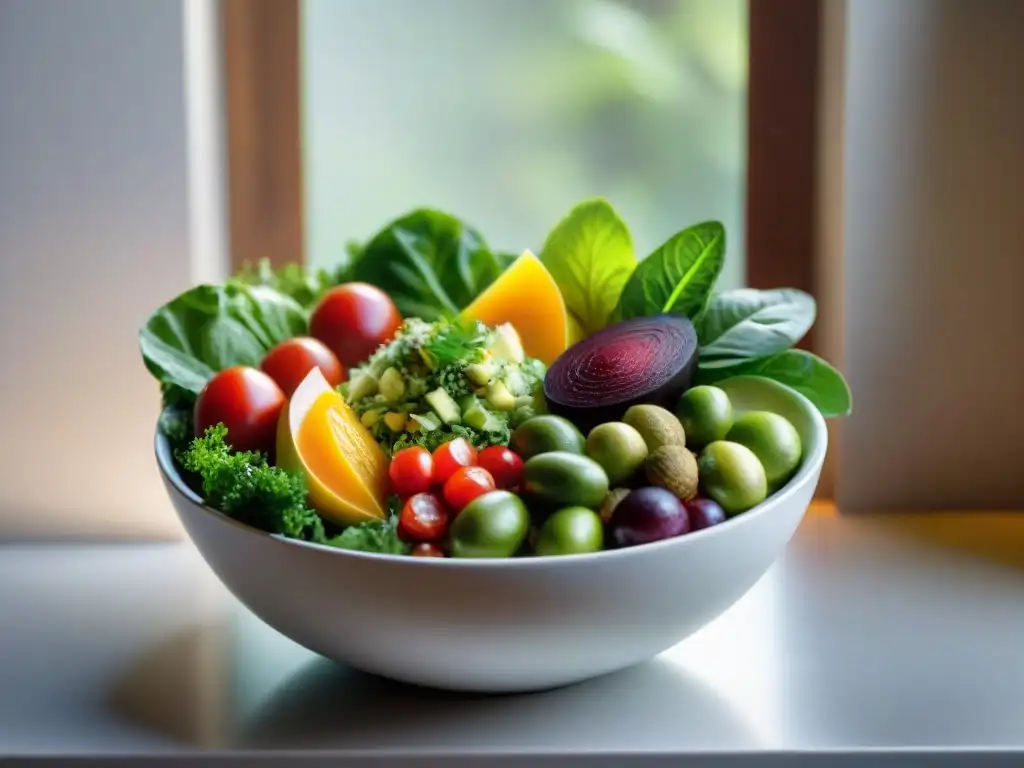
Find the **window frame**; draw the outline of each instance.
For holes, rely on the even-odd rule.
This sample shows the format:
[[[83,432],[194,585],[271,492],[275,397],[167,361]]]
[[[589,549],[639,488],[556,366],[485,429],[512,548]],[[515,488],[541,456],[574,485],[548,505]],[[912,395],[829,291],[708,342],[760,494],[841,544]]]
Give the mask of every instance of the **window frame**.
[[[749,287],[764,289],[790,286],[820,297],[818,261],[819,237],[818,225],[821,152],[819,147],[822,98],[821,90],[823,14],[822,0],[749,0],[749,36],[746,228],[746,276]],[[816,350],[817,328],[813,328],[798,346],[809,351]]]
[[[301,0],[220,0],[220,23],[222,36],[229,263],[231,271],[265,257],[275,266],[304,259],[304,206],[301,141]]]
[[[758,0],[749,2],[749,65],[746,218],[747,284],[756,288],[791,286],[817,294],[815,259],[817,244],[819,61],[821,54],[822,0]],[[304,251],[301,128],[301,0],[221,0],[224,59],[230,248],[232,268],[265,256],[275,263],[302,258]],[[801,344],[808,349],[815,347],[814,331]]]

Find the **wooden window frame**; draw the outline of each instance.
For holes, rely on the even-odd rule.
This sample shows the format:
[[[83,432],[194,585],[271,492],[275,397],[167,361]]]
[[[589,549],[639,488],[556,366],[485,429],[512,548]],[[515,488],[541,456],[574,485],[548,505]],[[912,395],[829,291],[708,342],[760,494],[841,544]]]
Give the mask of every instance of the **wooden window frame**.
[[[304,205],[301,138],[301,87],[300,24],[301,0],[219,0],[223,55],[229,263],[232,270],[265,257],[276,266],[304,258]]]
[[[746,227],[746,283],[754,288],[796,287],[817,295],[818,206],[819,72],[823,0],[750,0]],[[232,269],[265,256],[274,264],[301,259],[304,253],[301,124],[300,0],[221,0],[225,86],[230,262]],[[816,347],[814,331],[800,345],[807,350]]]

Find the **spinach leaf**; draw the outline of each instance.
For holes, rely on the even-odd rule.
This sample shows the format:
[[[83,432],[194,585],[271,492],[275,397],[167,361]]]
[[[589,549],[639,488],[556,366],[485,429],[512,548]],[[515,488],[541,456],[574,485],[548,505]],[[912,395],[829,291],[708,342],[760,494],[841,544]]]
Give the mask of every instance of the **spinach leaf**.
[[[625,286],[619,301],[617,316],[623,319],[667,313],[683,315],[696,322],[704,311],[715,283],[723,267],[725,252],[725,231],[722,223],[711,221],[697,224],[678,233],[642,261]]]
[[[543,246],[540,257],[558,285],[568,310],[578,319],[587,333],[594,333],[607,325],[615,309],[624,285],[638,265],[629,229],[606,199],[594,198],[579,203],[551,230]]]
[[[344,279],[372,283],[388,293],[404,317],[416,316],[428,321],[455,315],[466,306],[503,271],[506,261],[493,253],[478,232],[451,215],[431,209],[418,209],[388,224],[355,254],[355,260],[345,272]]]
[[[307,324],[306,312],[298,302],[268,286],[248,286],[236,281],[223,286],[200,285],[181,294],[155,312],[140,330],[139,342],[144,364],[163,387],[165,395],[173,394],[172,400],[179,403],[193,400],[214,373],[235,365],[258,366],[266,352],[281,341],[306,332]]]
[[[697,384],[712,384],[738,375],[752,375],[765,377],[786,385],[806,396],[825,417],[848,416],[852,410],[851,393],[841,373],[820,357],[806,351],[790,349],[769,357],[748,361],[729,367],[707,368],[698,366]]]
[[[706,368],[731,366],[749,359],[766,357],[788,349],[798,342],[813,325],[816,315],[815,300],[805,292],[796,289],[760,290],[744,288],[713,295],[697,326],[698,337],[700,342],[700,364]]]

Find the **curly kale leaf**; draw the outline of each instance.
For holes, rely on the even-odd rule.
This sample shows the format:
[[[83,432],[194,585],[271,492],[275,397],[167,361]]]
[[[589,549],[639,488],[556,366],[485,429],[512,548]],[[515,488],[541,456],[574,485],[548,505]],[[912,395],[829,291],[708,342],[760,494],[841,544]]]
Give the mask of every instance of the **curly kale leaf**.
[[[226,440],[228,430],[221,424],[208,428],[204,436],[194,439],[189,448],[180,455],[185,470],[196,473],[201,479],[201,489],[207,503],[238,521],[267,532],[310,541],[323,541],[325,537],[322,520],[307,504],[307,490],[302,476],[268,464],[266,459],[260,452],[232,452]]]

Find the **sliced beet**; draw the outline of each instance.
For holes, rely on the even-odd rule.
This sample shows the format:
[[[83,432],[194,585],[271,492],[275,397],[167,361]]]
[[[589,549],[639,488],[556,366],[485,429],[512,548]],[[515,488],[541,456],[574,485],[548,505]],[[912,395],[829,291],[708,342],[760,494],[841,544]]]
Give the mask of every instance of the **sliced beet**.
[[[543,387],[549,410],[574,422],[585,434],[597,424],[620,420],[630,406],[642,403],[655,404],[673,411],[681,394],[691,386],[698,362],[698,343],[696,331],[688,318],[672,315],[658,315],[627,320],[609,326],[572,346],[556,359],[547,372]]]

